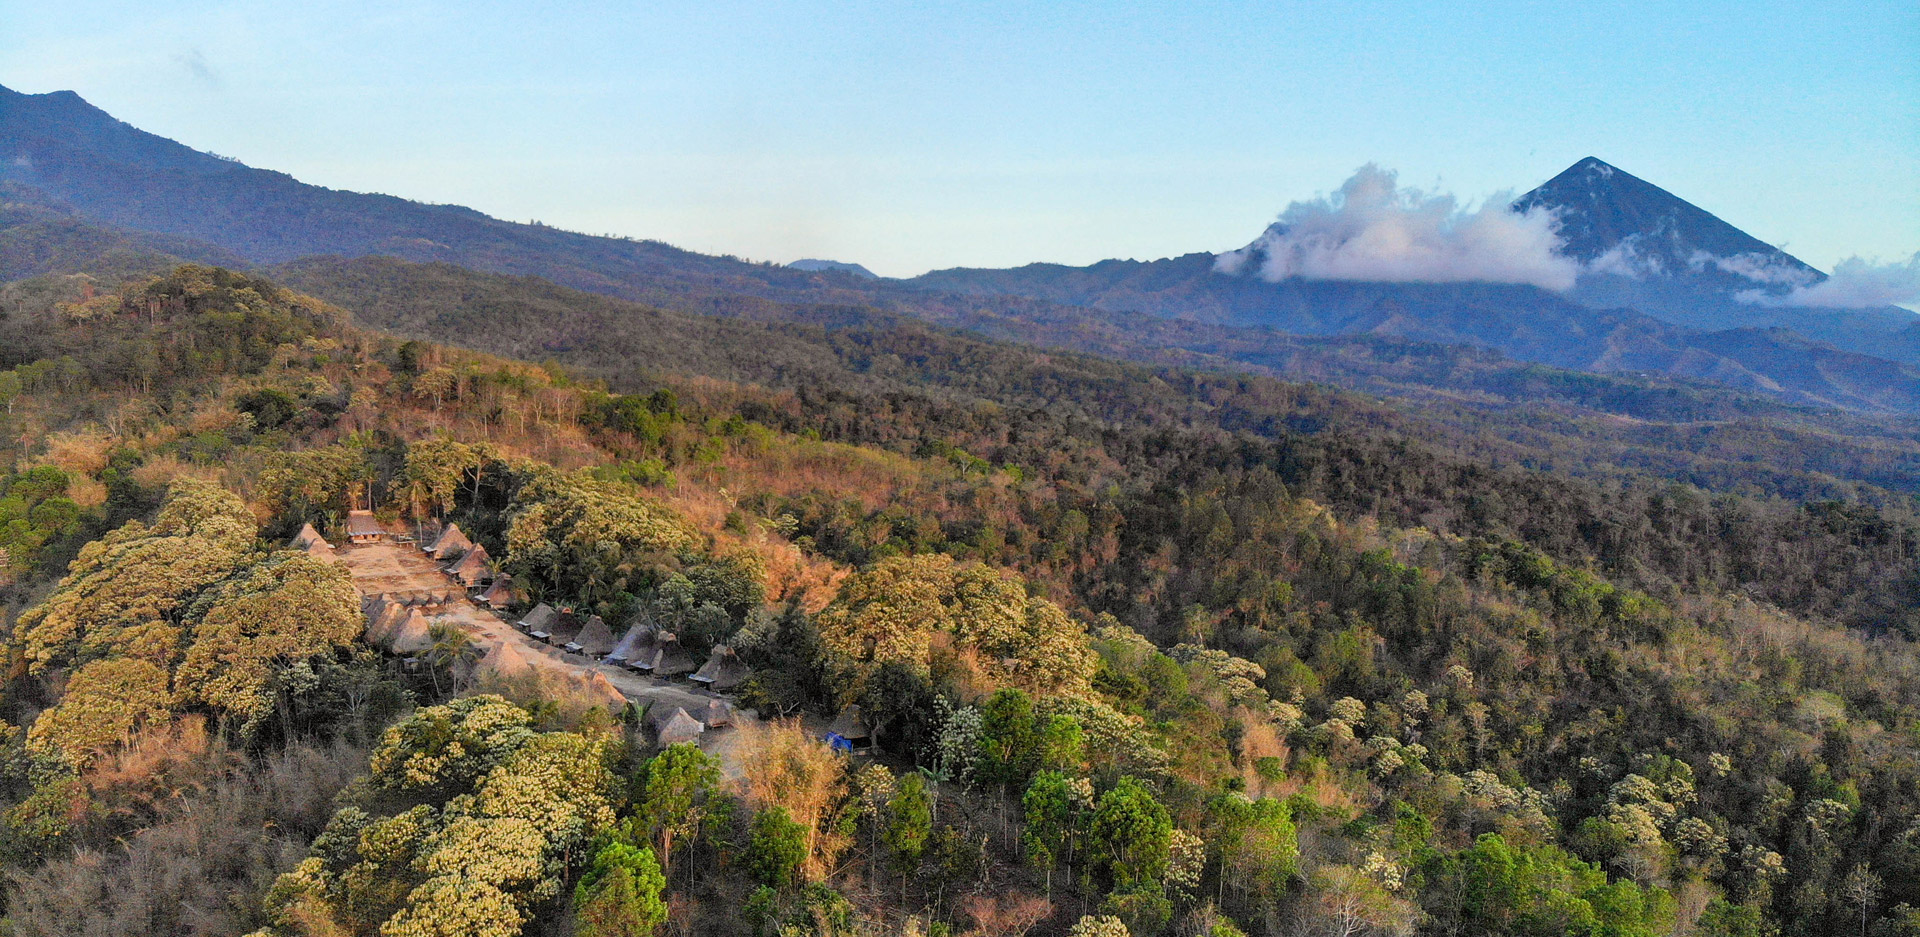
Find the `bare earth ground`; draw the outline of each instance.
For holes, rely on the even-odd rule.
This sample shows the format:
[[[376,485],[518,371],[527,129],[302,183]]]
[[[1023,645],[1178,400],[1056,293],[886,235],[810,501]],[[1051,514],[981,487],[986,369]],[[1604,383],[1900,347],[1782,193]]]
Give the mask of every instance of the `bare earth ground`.
[[[411,544],[384,541],[379,543],[339,546],[336,556],[349,570],[361,596],[387,594],[399,597],[414,593],[453,594],[453,599],[428,617],[433,621],[453,624],[467,633],[475,644],[489,649],[502,643],[517,650],[525,660],[543,673],[578,681],[596,674],[603,676],[621,695],[644,708],[650,705],[681,706],[697,716],[713,697],[735,702],[723,694],[712,693],[685,682],[658,679],[570,653],[526,636],[496,613],[472,601],[456,580],[440,571],[440,564]],[[738,771],[733,758],[729,758],[733,733],[713,729],[701,736],[701,747],[723,758],[731,775]],[[737,719],[751,720],[750,714],[736,711]]]

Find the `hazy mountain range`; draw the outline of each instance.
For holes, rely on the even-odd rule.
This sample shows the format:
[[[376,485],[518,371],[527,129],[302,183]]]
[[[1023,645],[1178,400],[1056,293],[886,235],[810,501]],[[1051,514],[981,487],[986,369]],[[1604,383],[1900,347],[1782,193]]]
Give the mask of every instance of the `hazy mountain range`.
[[[1558,221],[1559,253],[1579,274],[1565,291],[1524,282],[1393,282],[1265,276],[1205,252],[1149,262],[1112,260],[1081,268],[1041,263],[1008,270],[952,269],[905,280],[881,279],[857,264],[810,259],[786,267],[694,253],[654,241],[599,237],[496,219],[470,209],[313,186],[140,131],[67,92],[30,95],[0,90],[0,277],[74,270],[77,257],[132,270],[175,258],[238,266],[265,266],[318,256],[383,256],[549,279],[566,286],[671,308],[711,312],[748,298],[785,303],[871,307],[985,334],[1154,362],[1234,367],[1399,393],[1456,393],[1503,366],[1496,357],[1462,370],[1453,344],[1492,349],[1512,360],[1599,373],[1717,384],[1794,404],[1920,414],[1920,327],[1901,309],[1814,310],[1778,304],[1825,275],[1649,183],[1590,158],[1514,202],[1515,212],[1545,210]]]

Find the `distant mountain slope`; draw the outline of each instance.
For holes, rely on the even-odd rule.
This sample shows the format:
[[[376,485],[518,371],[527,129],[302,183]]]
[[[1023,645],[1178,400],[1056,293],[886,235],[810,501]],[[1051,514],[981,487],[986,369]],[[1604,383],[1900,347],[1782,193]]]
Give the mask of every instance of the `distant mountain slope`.
[[[1125,320],[1112,331],[1162,341],[1150,330],[1165,326],[1205,354],[1174,346],[1150,363],[1223,366],[1297,378],[1333,376],[1410,398],[1395,405],[1347,392],[1215,372],[1154,370],[1083,355],[1058,353],[1091,324],[1071,307],[1035,306],[1027,319],[970,322],[990,339],[944,333],[906,315],[846,306],[736,303],[694,315],[574,291],[539,279],[485,274],[445,264],[416,264],[389,258],[311,258],[269,269],[278,281],[352,310],[359,323],[402,335],[560,363],[621,390],[635,390],[664,375],[702,376],[793,392],[810,384],[884,391],[906,385],[967,394],[1038,368],[1052,376],[1032,379],[1018,405],[1077,412],[1097,396],[1111,403],[1125,385],[1158,384],[1180,406],[1156,416],[1172,425],[1214,425],[1265,433],[1280,427],[1342,427],[1351,432],[1420,439],[1495,464],[1532,466],[1610,478],[1652,475],[1721,490],[1758,488],[1790,498],[1854,497],[1856,481],[1897,491],[1920,491],[1920,426],[1915,421],[1785,406],[1772,399],[1672,381],[1579,373],[1506,361],[1491,352],[1460,346],[1430,346],[1366,336],[1308,339],[1140,317]],[[1251,413],[1244,401],[1312,397],[1319,406]],[[1059,384],[1066,371],[1087,377],[1075,391]],[[1047,320],[1046,309],[1070,316]]]
[[[245,260],[228,250],[190,238],[125,231],[95,224],[77,217],[70,208],[31,188],[0,182],[0,281],[51,273],[84,270],[108,277],[140,272],[163,270],[186,260],[229,266],[245,265]]]
[[[1739,299],[1742,294],[1782,297],[1794,286],[1824,281],[1828,275],[1673,194],[1598,159],[1589,156],[1513,202],[1514,210],[1550,209],[1558,221],[1563,253],[1588,265],[1567,298],[1592,307],[1632,307],[1674,323],[1700,329],[1787,328],[1852,351],[1920,362],[1920,317],[1899,308],[1835,310],[1772,306]]]
[[[791,262],[787,266],[794,269],[810,272],[837,271],[853,274],[864,279],[875,280],[879,277],[860,264],[820,259],[802,259]]]
[[[492,218],[470,209],[327,189],[191,149],[122,123],[68,92],[28,96],[0,88],[0,181],[31,200],[71,207],[72,220],[173,238],[138,242],[164,254],[220,262],[276,263],[313,255],[384,255],[500,273],[539,276],[565,286],[692,311],[735,311],[753,301],[877,307],[1003,338],[1031,340],[1147,361],[1216,367],[1304,365],[1322,378],[1383,390],[1377,363],[1348,369],[1340,356],[1279,334],[1480,346],[1517,359],[1591,371],[1647,373],[1718,382],[1797,403],[1878,411],[1920,412],[1920,371],[1859,360],[1769,330],[1742,340],[1704,338],[1628,309],[1597,309],[1538,288],[1503,284],[1394,284],[1288,280],[1280,283],[1214,273],[1211,254],[1196,254],[1154,262],[1110,261],[1082,269],[1036,264],[1010,271],[941,270],[910,281],[875,280],[834,264],[811,270],[697,254],[656,242],[597,237]],[[1904,345],[1883,335],[1868,347],[1908,360]],[[43,229],[34,249],[72,234]],[[1426,368],[1441,384],[1422,384],[1421,394],[1444,389],[1445,373]],[[1849,378],[1848,368],[1875,375],[1880,385]]]

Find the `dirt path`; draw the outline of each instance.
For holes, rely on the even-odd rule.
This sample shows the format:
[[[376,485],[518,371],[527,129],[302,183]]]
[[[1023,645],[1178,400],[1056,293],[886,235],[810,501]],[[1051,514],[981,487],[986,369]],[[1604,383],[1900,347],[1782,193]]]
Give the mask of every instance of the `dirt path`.
[[[714,697],[733,703],[733,698],[703,690],[693,683],[659,679],[564,651],[524,635],[496,613],[472,601],[456,580],[442,572],[438,563],[412,544],[387,541],[340,547],[336,556],[348,569],[361,596],[386,595],[396,598],[430,595],[445,597],[446,601],[428,616],[434,622],[456,625],[491,654],[496,645],[509,646],[536,669],[591,688],[604,679],[619,695],[645,708],[651,704],[683,707],[697,717]],[[701,736],[701,747],[725,756],[730,732],[711,730]],[[739,719],[751,719],[748,713],[738,713]]]

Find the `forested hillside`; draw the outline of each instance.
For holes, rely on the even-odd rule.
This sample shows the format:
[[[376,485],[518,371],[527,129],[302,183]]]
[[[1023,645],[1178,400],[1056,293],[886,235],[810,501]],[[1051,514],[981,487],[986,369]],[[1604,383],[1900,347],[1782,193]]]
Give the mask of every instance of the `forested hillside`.
[[[6,551],[5,925],[14,933],[351,934],[1755,934],[1920,934],[1920,589],[1910,439],[1844,421],[1793,423],[1773,402],[1715,397],[1703,416],[1684,387],[1588,385],[1686,413],[1623,427],[1570,407],[1497,432],[1478,409],[1406,408],[1323,387],[1050,352],[945,332],[869,309],[748,301],[706,316],[575,294],[543,283],[383,262],[289,268],[300,294],[257,276],[189,265],[156,277],[42,276],[0,292],[0,548]],[[488,677],[461,636],[441,630],[410,665],[361,641],[366,622],[342,568],[284,544],[307,523],[338,543],[350,509],[371,504],[394,529],[456,521],[535,602],[669,628],[699,653],[725,643],[753,670],[738,699],[761,717],[694,745],[656,746],[646,718],[548,682]],[[846,756],[820,742],[821,727],[857,703],[877,747]]]

